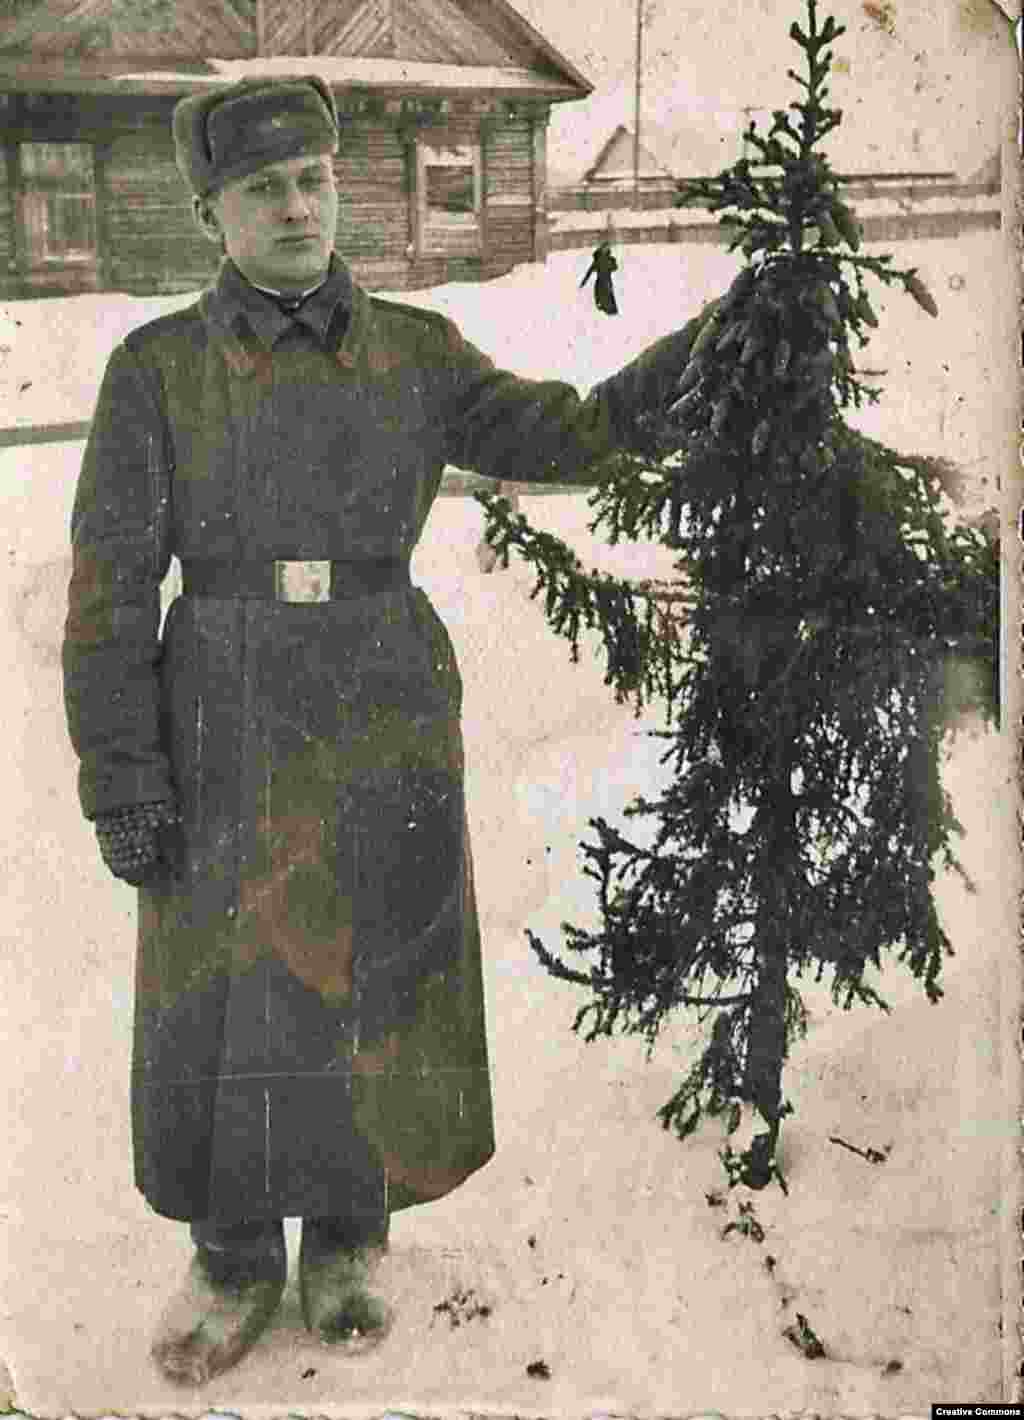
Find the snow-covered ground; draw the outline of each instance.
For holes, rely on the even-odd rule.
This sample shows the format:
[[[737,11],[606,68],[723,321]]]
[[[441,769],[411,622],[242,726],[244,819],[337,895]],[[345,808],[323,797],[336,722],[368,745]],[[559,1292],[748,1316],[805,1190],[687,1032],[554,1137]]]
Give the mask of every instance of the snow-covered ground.
[[[667,1031],[648,1062],[635,1040],[585,1044],[569,1030],[579,995],[545,975],[524,940],[526,926],[556,947],[561,921],[594,921],[594,899],[576,848],[594,814],[615,818],[625,801],[659,781],[658,747],[628,708],[614,706],[594,657],[570,668],[567,647],[548,632],[522,566],[484,576],[474,556],[482,515],[472,499],[438,500],[413,568],[449,626],[464,670],[469,802],[482,918],[499,1148],[493,1161],[447,1200],[397,1215],[388,1278],[399,1311],[395,1334],[375,1356],[342,1361],[308,1342],[291,1291],[272,1330],[238,1369],[193,1396],[165,1386],[147,1362],[148,1330],[190,1256],[186,1229],[151,1215],[131,1185],[127,1098],[134,917],[133,893],[106,876],[78,807],[60,697],[58,652],[68,567],[67,522],[82,445],[62,444],[0,451],[4,576],[0,637],[9,667],[0,778],[5,817],[0,996],[6,1018],[6,1146],[0,1157],[1,1346],[19,1407],[34,1414],[301,1413],[571,1415],[923,1413],[931,1402],[1008,1398],[1015,1277],[1015,802],[1009,740],[969,725],[946,764],[975,894],[953,878],[936,885],[955,951],[937,1007],[896,967],[880,974],[893,1015],[837,1011],[823,987],[807,988],[811,1031],[788,1065],[787,1090],[798,1112],[784,1127],[789,1195],[738,1191],[717,1208],[706,1197],[723,1182],[714,1127],[682,1145],[660,1129],[654,1114],[688,1068],[699,1034],[686,1018]],[[857,421],[903,449],[946,453],[968,471],[972,511],[995,505],[1005,460],[1012,322],[1008,260],[996,233],[899,249],[899,265],[918,265],[942,308],[935,322],[897,293],[877,300],[882,328],[862,362],[887,371],[888,402]],[[590,254],[564,253],[485,286],[453,285],[400,297],[449,312],[468,336],[509,368],[590,388],[723,289],[737,262],[713,246],[624,248],[617,283],[622,315],[608,320],[577,287]],[[88,419],[106,355],[127,329],[190,300],[102,296],[0,305],[0,425]],[[645,548],[602,549],[588,533],[585,496],[522,500],[535,522],[569,539],[586,561],[641,576],[665,569]],[[808,1361],[782,1334],[800,1312],[823,1341],[827,1358]],[[751,1197],[765,1240],[720,1233]],[[830,1139],[890,1152],[875,1166]],[[461,1326],[438,1305],[466,1297]],[[543,1360],[549,1379],[527,1373]]]

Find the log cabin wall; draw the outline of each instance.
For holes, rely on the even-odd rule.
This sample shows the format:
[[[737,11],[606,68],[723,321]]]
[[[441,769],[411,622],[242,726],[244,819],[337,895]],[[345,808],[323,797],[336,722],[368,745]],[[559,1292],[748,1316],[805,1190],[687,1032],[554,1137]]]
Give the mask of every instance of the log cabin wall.
[[[5,100],[13,120],[4,124],[4,161],[0,168],[0,297],[19,298],[111,289],[139,295],[180,293],[203,287],[215,273],[220,255],[194,225],[186,189],[175,166],[171,130],[172,97],[11,95]],[[543,136],[548,120],[547,103],[510,105],[485,99],[347,100],[341,95],[342,138],[335,166],[340,196],[337,247],[359,283],[372,290],[422,289],[447,282],[489,279],[545,255]],[[93,151],[96,254],[92,262],[42,264],[30,261],[19,215],[19,144],[62,143],[88,146]],[[478,191],[475,239],[459,228],[424,239],[420,230],[417,147],[476,154]]]
[[[531,118],[526,115],[488,126],[486,146],[486,166],[485,201],[487,224],[488,247],[485,276],[498,275],[514,266],[534,259],[533,139]]]
[[[105,259],[104,288],[141,295],[178,293],[205,286],[216,272],[220,258],[219,249],[200,233],[192,215],[188,191],[175,165],[168,104],[165,111],[143,113],[134,129],[109,135],[103,162],[102,202],[105,220],[103,251]]]
[[[336,169],[342,198],[336,245],[360,281],[371,289],[398,290],[493,277],[546,256],[545,135],[551,104],[585,98],[593,85],[505,0],[97,0],[17,0],[0,11],[0,296],[26,296],[112,288],[141,294],[190,291],[209,281],[220,253],[198,233],[172,157],[171,116],[176,96],[245,75],[318,72],[339,99],[343,136]]]
[[[548,105],[509,114],[503,105],[467,101],[418,106],[392,102],[391,112],[373,118],[357,112],[343,113],[341,146],[335,167],[341,197],[337,246],[358,281],[368,288],[384,290],[421,289],[448,282],[487,279],[509,272],[515,264],[544,258],[535,252],[536,156],[535,129],[546,126]],[[420,232],[417,150],[419,144],[477,151],[480,175],[479,238],[476,251],[460,236],[433,249]]]
[[[405,150],[397,127],[367,116],[341,115],[341,140],[334,167],[339,194],[339,210],[336,247],[360,284],[381,289],[402,289],[408,284],[410,228],[408,214],[409,191]]]
[[[7,202],[0,191],[0,255],[7,255],[0,277],[0,296],[13,299],[113,289],[139,295],[181,293],[204,285],[216,269],[218,253],[195,228],[185,189],[174,162],[170,123],[173,100],[83,96],[31,96],[9,96],[15,114],[3,132]],[[29,250],[19,202],[25,201],[18,151],[24,143],[84,145],[92,154],[96,249],[93,260],[38,262]]]

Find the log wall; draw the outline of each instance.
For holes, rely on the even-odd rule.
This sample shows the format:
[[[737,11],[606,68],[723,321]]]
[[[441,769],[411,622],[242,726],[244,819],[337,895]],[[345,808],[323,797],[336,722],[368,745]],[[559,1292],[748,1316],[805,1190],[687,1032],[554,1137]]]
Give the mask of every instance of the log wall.
[[[340,195],[337,247],[359,282],[373,290],[422,289],[447,282],[488,279],[507,272],[515,265],[537,259],[534,240],[535,126],[547,124],[546,110],[537,121],[527,116],[499,117],[474,111],[470,104],[450,103],[441,128],[437,116],[416,123],[387,114],[373,118],[353,116],[343,120],[342,144],[335,166]],[[442,132],[445,143],[480,145],[482,173],[482,250],[473,254],[456,248],[447,252],[420,251],[418,245],[415,146],[418,137],[434,143]]]
[[[364,280],[366,273],[377,271],[392,278],[402,278],[408,264],[407,250],[411,237],[408,209],[410,184],[405,147],[396,126],[371,119],[343,119],[341,145],[334,164],[339,193],[339,213],[336,244],[339,252],[349,263],[357,280]]]
[[[190,290],[205,285],[218,268],[220,250],[201,234],[192,217],[186,188],[176,168],[170,134],[153,126],[149,130],[115,136],[107,147],[103,170],[102,202],[104,219],[104,288],[138,294],[166,294]]]
[[[657,210],[673,207],[679,197],[679,206],[704,211],[703,200],[693,193],[694,177],[642,184],[635,196],[631,183],[605,187],[596,184],[580,186],[553,185],[548,188],[548,207],[551,212]],[[914,205],[924,201],[995,195],[1000,191],[1000,176],[974,181],[959,181],[953,173],[880,173],[842,176],[844,198],[858,201],[864,198],[884,197]]]
[[[98,260],[94,267],[52,265],[43,270],[26,270],[23,258],[18,260],[15,203],[0,203],[0,251],[13,250],[16,257],[0,266],[0,296],[11,298],[72,294],[81,290],[111,289],[137,294],[156,294],[189,290],[206,282],[217,261],[216,249],[198,234],[189,211],[185,187],[175,167],[170,129],[173,100],[157,99],[141,104],[137,100],[117,97],[28,96],[24,101],[13,100],[13,115],[4,132],[5,166],[14,183],[17,177],[16,149],[19,142],[47,141],[92,144],[94,151]]]
[[[530,119],[524,118],[488,126],[485,143],[484,190],[488,245],[485,267],[487,277],[503,274],[514,266],[534,259],[533,244],[533,133]]]

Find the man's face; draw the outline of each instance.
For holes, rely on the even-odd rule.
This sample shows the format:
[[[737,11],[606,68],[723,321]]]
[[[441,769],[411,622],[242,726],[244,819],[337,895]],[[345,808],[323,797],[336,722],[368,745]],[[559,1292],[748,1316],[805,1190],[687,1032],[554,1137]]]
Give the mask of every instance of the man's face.
[[[206,234],[216,241],[223,237],[227,255],[252,283],[285,292],[300,292],[318,281],[327,270],[335,238],[338,202],[331,157],[327,155],[301,156],[266,165],[250,175],[230,183],[204,203],[196,201],[196,216]]]

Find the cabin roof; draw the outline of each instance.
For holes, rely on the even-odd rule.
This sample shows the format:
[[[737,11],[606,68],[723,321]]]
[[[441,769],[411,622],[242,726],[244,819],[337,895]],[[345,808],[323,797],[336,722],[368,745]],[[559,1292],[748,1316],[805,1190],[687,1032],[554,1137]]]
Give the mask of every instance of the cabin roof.
[[[130,0],[39,0],[18,18],[0,22],[0,88],[9,91],[183,94],[259,74],[319,73],[331,86],[387,94],[470,94],[486,92],[558,102],[586,97],[593,89],[588,79],[505,0],[300,0],[254,0],[248,21],[229,0],[173,0],[156,21],[149,6],[132,11]]]

